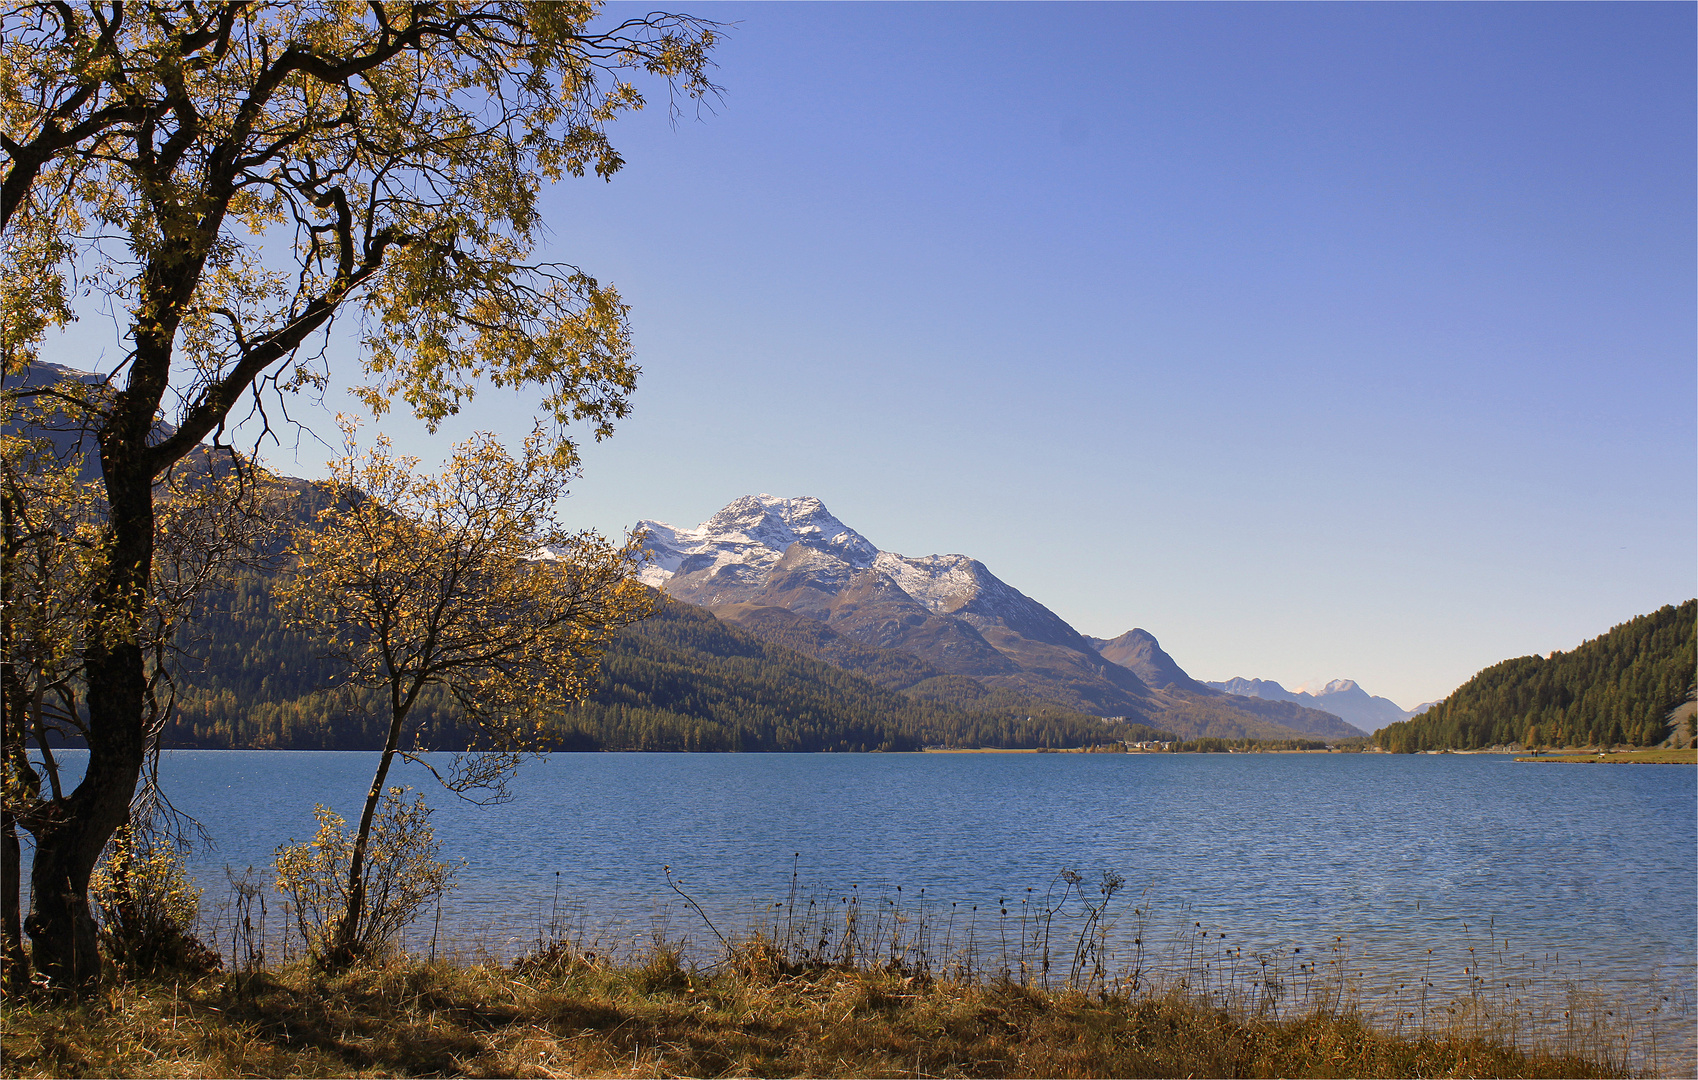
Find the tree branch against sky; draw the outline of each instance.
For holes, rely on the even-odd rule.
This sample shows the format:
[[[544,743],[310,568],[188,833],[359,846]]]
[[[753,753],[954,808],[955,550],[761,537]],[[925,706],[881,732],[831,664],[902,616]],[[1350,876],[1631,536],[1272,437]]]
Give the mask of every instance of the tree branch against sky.
[[[386,735],[352,845],[344,911],[326,957],[340,967],[357,958],[364,899],[364,860],[372,824],[395,755],[414,747],[407,722],[422,693],[439,686],[454,699],[467,731],[469,757],[457,758],[452,775],[438,777],[452,790],[498,789],[522,755],[552,748],[551,721],[559,711],[586,698],[598,681],[600,658],[616,632],[654,612],[659,596],[634,578],[642,563],[642,535],[616,546],[594,533],[566,531],[554,512],[570,473],[553,463],[546,437],[535,431],[516,459],[487,433],[457,447],[440,476],[420,474],[415,459],[394,455],[381,435],[370,453],[359,453],[352,424],[345,426],[346,455],[331,465],[336,499],[298,539],[291,575],[277,591],[283,609],[342,665],[349,686],[376,692],[364,698],[384,722]]]
[[[110,530],[105,568],[93,589],[80,660],[86,691],[90,756],[84,781],[66,795],[37,839],[29,926],[38,965],[55,983],[84,984],[99,970],[85,895],[90,868],[127,810],[144,756],[148,662],[136,640],[156,547],[154,481],[205,439],[221,439],[240,400],[321,384],[329,372],[308,348],[342,313],[357,316],[364,403],[379,415],[398,402],[432,426],[453,413],[482,385],[535,388],[547,426],[547,452],[557,469],[575,465],[579,425],[600,440],[627,414],[636,377],[624,305],[615,291],[576,267],[531,261],[538,234],[537,192],[564,175],[610,177],[623,165],[605,126],[644,103],[631,77],[648,77],[689,99],[710,95],[711,23],[661,12],[601,27],[595,3],[370,3],[132,4],[13,3],[0,12],[0,144],[7,156],[0,194],[8,262],[0,343],[8,381],[34,364],[44,333],[72,318],[77,295],[88,294],[120,321],[119,361],[102,374],[108,389],[79,401],[99,448]]]

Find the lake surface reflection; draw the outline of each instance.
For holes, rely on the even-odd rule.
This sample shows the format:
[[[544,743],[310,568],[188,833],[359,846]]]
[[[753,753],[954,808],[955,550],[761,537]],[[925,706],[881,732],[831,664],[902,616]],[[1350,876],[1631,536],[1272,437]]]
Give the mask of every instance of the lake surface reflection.
[[[1202,929],[1253,952],[1317,951],[1344,938],[1355,966],[1401,979],[1426,964],[1454,983],[1475,947],[1630,997],[1653,984],[1690,1018],[1698,911],[1698,770],[1683,766],[1529,765],[1498,756],[993,754],[929,755],[705,755],[563,754],[522,768],[508,804],[479,808],[456,801],[417,766],[399,765],[391,778],[425,792],[445,853],[468,860],[458,889],[442,911],[442,943],[508,957],[531,946],[568,912],[578,929],[610,943],[645,940],[659,921],[670,935],[704,939],[708,932],[667,886],[665,866],[713,917],[738,925],[763,903],[787,899],[794,869],[803,896],[920,897],[940,911],[977,908],[981,938],[1006,899],[1015,912],[1030,887],[1039,898],[1062,868],[1122,873],[1129,883],[1115,910],[1142,906],[1171,948]],[[159,769],[177,806],[206,824],[214,845],[190,860],[211,899],[224,891],[224,866],[266,868],[278,843],[311,837],[315,801],[354,818],[376,757],[371,753],[169,751]],[[436,927],[428,917],[407,942],[417,949]]]

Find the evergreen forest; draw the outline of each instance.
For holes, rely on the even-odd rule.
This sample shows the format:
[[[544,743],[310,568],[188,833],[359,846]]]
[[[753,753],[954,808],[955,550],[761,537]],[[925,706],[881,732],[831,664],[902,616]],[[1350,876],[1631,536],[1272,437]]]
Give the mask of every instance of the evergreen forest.
[[[1485,669],[1444,700],[1414,718],[1382,728],[1374,737],[1378,746],[1392,752],[1481,749],[1494,746],[1651,746],[1662,742],[1668,734],[1667,716],[1693,692],[1698,660],[1694,639],[1698,639],[1698,599],[1668,606],[1622,624],[1568,652],[1511,659]]]

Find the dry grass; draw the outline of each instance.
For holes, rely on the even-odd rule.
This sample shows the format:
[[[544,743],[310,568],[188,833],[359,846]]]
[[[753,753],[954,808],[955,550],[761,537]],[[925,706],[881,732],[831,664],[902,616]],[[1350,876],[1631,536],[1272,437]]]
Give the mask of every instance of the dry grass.
[[[1132,1000],[1002,985],[970,986],[867,970],[818,969],[789,975],[757,950],[746,950],[709,976],[683,969],[674,952],[662,948],[638,964],[610,965],[558,948],[527,962],[460,967],[403,960],[323,980],[304,969],[114,986],[90,1004],[8,1001],[3,1008],[5,1072],[14,1076],[880,1076],[1606,1076],[1623,1072],[1579,1057],[1532,1054],[1464,1036],[1396,1037],[1372,1030],[1353,1014],[1311,1013],[1275,1023],[1199,1005],[1173,995]]]

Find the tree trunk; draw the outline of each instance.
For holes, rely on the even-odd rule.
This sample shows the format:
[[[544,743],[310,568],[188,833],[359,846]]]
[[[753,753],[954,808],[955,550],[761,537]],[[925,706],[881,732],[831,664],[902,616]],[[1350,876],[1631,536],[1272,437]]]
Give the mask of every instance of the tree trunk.
[[[54,987],[82,992],[98,981],[101,969],[96,930],[87,899],[89,877],[108,840],[127,816],[144,761],[146,674],[143,652],[136,640],[143,594],[150,577],[153,542],[152,479],[143,460],[153,409],[138,410],[131,404],[128,424],[119,408],[101,437],[101,452],[113,540],[105,578],[91,606],[83,664],[88,710],[88,770],[69,797],[55,801],[29,826],[36,837],[31,911],[24,923],[32,941],[33,963]]]
[[[0,814],[0,909],[0,920],[4,925],[3,974],[0,981],[8,995],[21,991],[29,984],[29,962],[22,945],[21,900],[21,849],[14,818],[10,810],[2,810]]]
[[[32,904],[26,927],[32,940],[34,965],[55,987],[82,990],[97,981],[101,970],[96,931],[87,896],[89,878],[108,840],[125,818],[143,765],[144,741],[141,722],[144,681],[141,649],[127,644],[87,664],[90,717],[88,770],[78,787],[36,829],[36,850],[32,872]]]
[[[34,799],[39,786],[29,784],[34,775],[28,759],[24,732],[27,721],[25,689],[10,658],[14,650],[15,560],[19,545],[15,526],[13,497],[9,491],[0,497],[0,639],[4,644],[4,657],[0,659],[0,746],[1,767],[7,785],[17,784],[18,790],[7,790],[5,806],[0,809],[0,921],[3,925],[3,970],[0,980],[7,994],[19,992],[29,983],[29,960],[22,946],[21,882],[21,852],[12,800]]]
[[[385,745],[362,811],[351,856],[348,883],[348,903],[326,955],[325,966],[332,970],[343,970],[359,958],[360,946],[358,932],[364,906],[365,881],[363,873],[371,826],[384,789],[384,783],[396,751],[405,717],[416,694],[416,690],[403,701],[392,693],[392,718]]]

